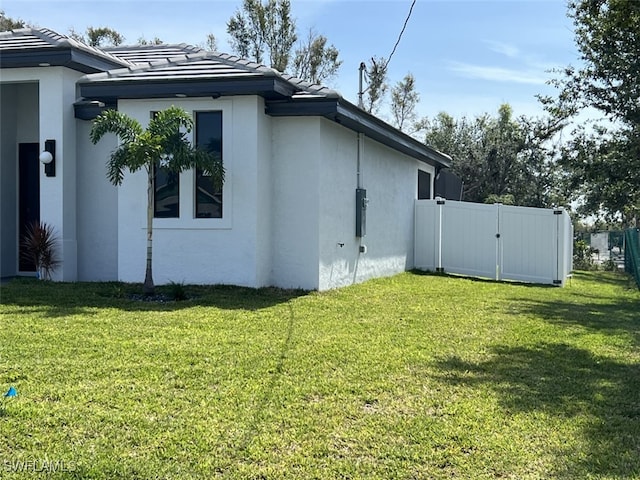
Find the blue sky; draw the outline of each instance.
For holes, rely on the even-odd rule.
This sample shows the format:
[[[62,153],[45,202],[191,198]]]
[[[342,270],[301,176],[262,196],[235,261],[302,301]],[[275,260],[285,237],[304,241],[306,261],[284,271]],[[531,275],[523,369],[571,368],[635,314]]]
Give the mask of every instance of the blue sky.
[[[421,98],[418,110],[421,115],[433,116],[442,110],[457,117],[494,113],[502,102],[511,103],[515,114],[538,115],[541,109],[535,97],[536,93],[552,93],[553,89],[544,83],[554,75],[548,70],[578,63],[578,54],[573,41],[572,22],[566,16],[566,2],[557,0],[417,0],[401,42],[389,65],[389,80],[394,84],[410,71],[414,75]],[[8,15],[66,34],[71,27],[80,32],[89,26],[108,26],[117,30],[133,43],[141,36],[150,39],[157,36],[167,43],[202,43],[210,32],[218,38],[218,50],[231,53],[225,24],[242,0],[171,0],[84,0],[70,1],[2,0],[1,7]],[[358,65],[374,56],[389,56],[411,6],[411,0],[292,0],[292,9],[302,37],[311,28],[327,37],[340,51],[343,62],[338,77],[328,84],[350,101],[357,103]]]

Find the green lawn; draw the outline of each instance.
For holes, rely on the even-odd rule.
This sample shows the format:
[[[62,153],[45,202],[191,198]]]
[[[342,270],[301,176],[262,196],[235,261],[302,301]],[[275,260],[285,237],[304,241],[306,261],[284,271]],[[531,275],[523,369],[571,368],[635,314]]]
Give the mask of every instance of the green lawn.
[[[34,470],[47,471],[51,478],[233,478],[526,479],[640,478],[640,295],[623,275],[579,272],[564,289],[408,273],[331,292],[312,293],[218,287],[186,287],[193,298],[185,302],[147,303],[127,299],[130,286],[115,284],[60,284],[18,279],[0,288],[0,391],[15,386],[19,396],[0,399],[0,478],[34,478]]]

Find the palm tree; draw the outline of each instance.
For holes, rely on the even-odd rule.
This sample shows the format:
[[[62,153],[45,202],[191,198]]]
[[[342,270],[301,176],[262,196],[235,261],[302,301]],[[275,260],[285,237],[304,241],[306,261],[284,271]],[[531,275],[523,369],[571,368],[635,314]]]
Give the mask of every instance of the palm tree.
[[[187,112],[180,108],[173,106],[165,110],[158,112],[145,130],[138,121],[116,110],[108,110],[99,115],[94,121],[90,135],[91,140],[95,145],[106,133],[115,133],[121,142],[111,154],[107,164],[107,177],[113,185],[120,186],[123,180],[125,169],[132,173],[144,168],[147,172],[147,245],[146,270],[143,291],[145,295],[153,295],[154,289],[152,274],[152,245],[155,167],[159,165],[175,173],[196,167],[211,175],[219,187],[224,180],[224,170],[221,157],[194,147],[186,136],[193,129],[193,120]]]

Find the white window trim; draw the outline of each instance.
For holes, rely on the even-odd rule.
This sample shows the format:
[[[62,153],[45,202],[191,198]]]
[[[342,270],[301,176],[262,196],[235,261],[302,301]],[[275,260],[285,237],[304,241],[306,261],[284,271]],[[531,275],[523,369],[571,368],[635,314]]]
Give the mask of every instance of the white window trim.
[[[430,175],[430,199],[434,199],[435,175],[435,168],[430,168],[426,166],[420,161],[418,164],[418,171],[422,171]],[[418,177],[420,173],[416,172],[416,183],[415,198],[418,199]]]
[[[195,123],[195,112],[222,111],[223,147],[223,159],[225,170],[225,180],[223,186],[223,213],[222,218],[195,218],[195,170],[191,169],[180,173],[179,218],[153,218],[153,230],[227,230],[233,228],[233,103],[232,99],[213,99],[193,98],[195,99],[141,100],[139,105],[144,107],[148,112],[164,110],[172,105],[183,109],[192,115]],[[195,143],[195,127],[191,133],[193,142]]]

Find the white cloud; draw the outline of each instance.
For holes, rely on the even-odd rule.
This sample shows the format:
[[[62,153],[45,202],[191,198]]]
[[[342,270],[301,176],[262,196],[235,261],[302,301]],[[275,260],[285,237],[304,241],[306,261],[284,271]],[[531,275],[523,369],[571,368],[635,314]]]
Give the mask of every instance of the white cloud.
[[[489,40],[484,40],[484,43],[486,43],[492,51],[511,58],[515,58],[519,56],[520,51],[516,46],[508,44],[501,42]]]
[[[537,70],[532,70],[528,69],[524,70],[513,69],[500,67],[476,65],[460,62],[449,62],[449,69],[463,77],[492,81],[518,83],[524,84],[543,85],[548,80],[548,76]]]

